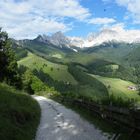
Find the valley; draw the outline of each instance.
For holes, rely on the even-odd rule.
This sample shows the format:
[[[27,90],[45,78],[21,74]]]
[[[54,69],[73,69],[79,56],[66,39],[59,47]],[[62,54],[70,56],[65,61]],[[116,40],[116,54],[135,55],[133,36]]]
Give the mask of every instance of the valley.
[[[111,94],[115,95],[117,98],[121,98],[123,100],[135,99],[139,100],[138,91],[134,91],[128,90],[128,87],[136,85],[137,87],[138,78],[135,72],[135,64],[131,63],[129,59],[131,58],[127,59],[128,55],[129,55],[140,47],[140,44],[134,44],[111,42],[104,43],[98,46],[87,48],[82,49],[78,49],[78,52],[72,51],[71,48],[64,45],[65,42],[63,42],[66,38],[62,33],[58,33],[53,36],[53,40],[56,36],[56,40],[60,43],[62,40],[62,45],[58,44],[49,44],[45,36],[40,36],[33,40],[29,40],[21,41],[23,47],[28,53],[27,57],[21,58],[18,62],[18,66],[22,65],[28,68],[32,71],[36,70],[48,75],[53,79],[53,83],[58,83],[54,85],[53,84],[49,84],[50,87],[53,87],[61,93],[62,91],[63,95],[72,94],[72,97],[75,96],[75,98],[83,96],[83,97],[91,99],[95,101],[104,99]],[[94,74],[92,78],[85,73]],[[43,82],[44,82],[38,75],[37,77]],[[64,89],[59,88],[63,84]],[[101,84],[103,86],[97,86]]]
[[[139,88],[140,80],[139,82],[140,69],[139,64],[140,66],[138,51],[140,47],[140,43],[129,43],[109,41],[99,45],[91,47],[83,48],[79,48],[75,46],[71,47],[62,43],[57,45],[51,42],[47,41],[40,35],[40,36],[32,40],[18,40],[20,41],[11,40],[12,44],[12,49],[8,52],[12,54],[10,57],[13,61],[9,64],[10,66],[13,77],[12,78],[10,74],[3,77],[3,82],[5,77],[7,79],[6,83],[14,88],[24,91],[26,94],[33,95],[37,98],[41,95],[41,98],[45,97],[49,98],[66,106],[71,108],[89,121],[93,121],[93,126],[95,123],[100,130],[108,135],[107,139],[112,139],[115,137],[119,137],[118,140],[124,137],[128,138],[123,132],[127,133],[131,131],[131,126],[133,129],[134,125],[138,130],[140,126],[136,126],[132,123],[135,121],[139,121],[134,115],[130,115],[131,111],[135,111],[139,110],[140,104],[140,93]],[[59,39],[59,35],[62,36],[62,34],[57,34],[56,42],[64,39],[64,36]],[[107,124],[106,120],[110,122],[113,126]],[[121,125],[122,129],[118,130],[118,125]],[[128,125],[129,131],[126,128],[124,124]],[[13,65],[16,69],[13,73]],[[105,124],[105,128],[99,125]],[[111,114],[108,117],[108,111]],[[126,117],[126,120],[123,120],[124,116]],[[87,111],[87,115],[83,114]],[[129,120],[131,125],[129,127]],[[115,126],[115,133],[113,130]],[[3,90],[2,85],[0,88]],[[111,107],[114,110],[110,110]],[[130,120],[134,119],[134,121],[130,121]],[[12,56],[15,55],[14,59]],[[101,121],[101,124],[98,122]],[[114,113],[116,117],[115,119]],[[137,133],[136,138],[137,140]]]
[[[55,51],[53,56],[52,52],[45,55],[47,53],[42,51],[43,47],[37,49],[32,46],[32,47],[27,43],[30,47],[29,51],[27,48],[28,54],[26,57],[22,58],[18,61],[18,66],[22,65],[28,68],[33,71],[34,69],[38,71],[42,71],[44,74],[48,74],[57,84],[55,85],[51,84],[50,86],[56,88],[60,92],[66,95],[70,93],[76,98],[79,96],[80,97],[90,98],[95,101],[100,100],[112,94],[116,96],[116,98],[120,98],[123,100],[135,99],[139,100],[138,91],[134,91],[128,90],[128,86],[134,86],[136,82],[136,76],[132,74],[134,73],[134,69],[125,58],[130,52],[140,47],[136,44],[132,49],[132,45],[126,44],[119,44],[111,42],[103,45],[91,48],[87,48],[78,52],[67,52],[65,48],[59,48],[58,46],[59,51]],[[89,81],[85,72],[89,73],[93,73],[93,79],[89,77]],[[62,89],[58,86],[62,85],[67,88]],[[45,49],[49,49],[49,47],[43,45]],[[96,85],[92,84],[92,81],[96,81]],[[56,55],[62,57],[54,57],[55,53]],[[59,53],[60,49],[64,54]],[[100,82],[102,86],[98,86]],[[107,56],[107,53],[112,54]],[[37,77],[40,79],[39,74]],[[101,76],[95,76],[99,74]],[[116,79],[120,77],[122,79]],[[60,85],[59,82],[63,82]],[[99,94],[98,91],[102,91]],[[133,83],[129,82],[132,81]]]

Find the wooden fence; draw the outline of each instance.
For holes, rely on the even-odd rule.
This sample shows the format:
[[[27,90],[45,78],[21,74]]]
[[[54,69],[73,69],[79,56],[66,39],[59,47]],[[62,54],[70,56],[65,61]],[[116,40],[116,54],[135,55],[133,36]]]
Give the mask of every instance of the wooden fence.
[[[140,130],[140,110],[129,109],[116,107],[112,106],[102,105],[92,102],[89,102],[91,103],[84,101],[80,100],[76,100],[66,99],[62,101],[67,102],[69,102],[74,105],[85,108],[94,113],[96,113],[102,117],[103,119],[107,119],[107,120],[120,123],[126,125],[135,129]]]

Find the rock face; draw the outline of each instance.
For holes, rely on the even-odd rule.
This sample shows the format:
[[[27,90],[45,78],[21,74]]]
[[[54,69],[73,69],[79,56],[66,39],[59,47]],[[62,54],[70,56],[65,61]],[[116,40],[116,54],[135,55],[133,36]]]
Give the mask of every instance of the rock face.
[[[49,36],[43,35],[39,35],[35,40],[43,43],[47,43],[49,39]]]
[[[72,41],[61,32],[57,32],[51,36],[41,35],[40,35],[35,39],[34,40],[44,43],[48,43],[48,42],[56,46],[60,47],[65,46],[66,47],[70,47],[71,45],[71,43],[70,42]]]
[[[70,43],[69,37],[68,39],[62,32],[58,32],[54,34],[50,37],[50,42],[55,45],[58,46],[62,47],[60,46],[64,45],[69,47]]]

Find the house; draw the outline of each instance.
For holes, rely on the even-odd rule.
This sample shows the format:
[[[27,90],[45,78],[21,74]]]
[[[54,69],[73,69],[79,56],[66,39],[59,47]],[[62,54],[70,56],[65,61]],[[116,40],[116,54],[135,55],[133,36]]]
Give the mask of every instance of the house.
[[[135,86],[128,86],[128,89],[131,90],[136,91],[137,89],[137,87]]]

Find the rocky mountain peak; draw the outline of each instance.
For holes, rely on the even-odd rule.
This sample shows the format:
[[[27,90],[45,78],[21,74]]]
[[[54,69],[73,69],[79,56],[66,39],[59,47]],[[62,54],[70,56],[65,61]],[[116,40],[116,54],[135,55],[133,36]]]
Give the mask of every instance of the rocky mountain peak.
[[[79,37],[69,37],[65,36],[61,31],[54,33],[52,36],[40,35],[35,39],[41,42],[49,42],[59,47],[65,46],[66,47],[81,47],[79,48],[87,47],[91,47],[102,44],[102,43],[107,42],[113,41],[117,42],[121,42],[130,43],[140,42],[140,30],[139,32],[134,30],[130,31],[120,30],[115,29],[111,28],[113,29],[102,29],[100,32],[96,33],[91,33],[86,37],[88,38],[84,39]]]

